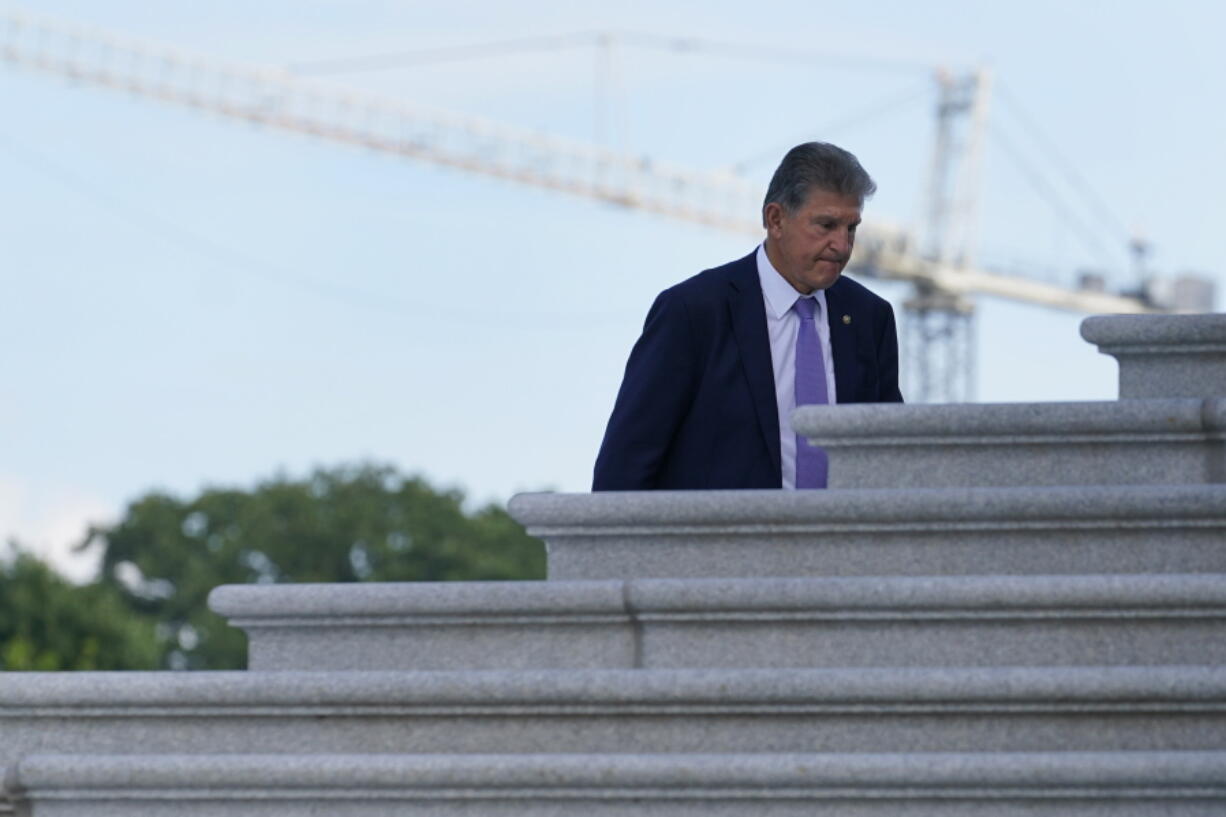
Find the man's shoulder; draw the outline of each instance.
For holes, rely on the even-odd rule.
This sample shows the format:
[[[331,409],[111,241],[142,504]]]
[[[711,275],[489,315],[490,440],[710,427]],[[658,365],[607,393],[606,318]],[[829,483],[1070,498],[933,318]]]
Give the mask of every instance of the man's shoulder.
[[[876,307],[889,307],[889,302],[857,281],[844,275],[840,275],[839,279],[827,290],[827,297],[836,297],[850,303],[858,303],[869,304]]]
[[[668,288],[662,293],[662,297],[679,297],[688,302],[703,302],[711,299],[724,297],[728,293],[729,287],[739,290],[751,287],[758,288],[756,258],[756,251],[746,256],[713,268],[706,269]]]

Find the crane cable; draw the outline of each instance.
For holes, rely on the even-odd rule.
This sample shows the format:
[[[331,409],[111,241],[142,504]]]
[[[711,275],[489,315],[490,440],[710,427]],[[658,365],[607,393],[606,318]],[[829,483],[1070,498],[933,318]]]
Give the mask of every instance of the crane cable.
[[[354,307],[410,316],[416,321],[438,323],[452,321],[437,305],[403,299],[398,296],[338,283],[321,277],[304,275],[283,265],[258,258],[220,242],[200,231],[178,223],[163,212],[134,205],[35,149],[0,131],[0,149],[20,164],[58,183],[114,218],[195,256],[220,265],[221,269],[242,269],[244,273],[276,285],[312,294],[325,300]],[[499,322],[515,327],[550,331],[561,329],[584,331],[598,323],[623,324],[629,319],[625,315],[608,312],[542,311],[530,313],[503,311],[494,312]]]
[[[1024,179],[1048,204],[1053,210],[1074,227],[1074,232],[1085,247],[1101,260],[1110,253],[1102,242],[1068,206],[1059,193],[1045,181],[1043,174],[1005,134],[1003,130],[994,124],[990,124],[989,131],[999,144],[1018,166]]]
[[[687,54],[703,52],[733,59],[795,64],[821,65],[846,70],[865,70],[912,73],[931,70],[934,65],[924,62],[821,52],[709,40],[701,38],[667,36],[635,31],[596,30],[557,35],[505,39],[485,43],[392,52],[350,57],[290,63],[286,68],[297,75],[317,75],[389,70],[403,67],[490,58],[508,54],[537,52],[616,43],[673,53]]]
[[[1122,239],[1121,244],[1126,244],[1130,237],[1128,229],[1099,194],[1077,170],[1074,164],[1065,158],[1055,146],[1055,142],[1044,134],[1035,117],[1026,112],[1017,99],[1008,89],[998,82],[994,90],[1011,114],[1022,126],[1036,146],[1045,153],[1049,164],[1062,175],[1065,184],[1080,195],[1084,203],[1107,231]]]
[[[901,92],[877,101],[847,116],[834,120],[827,124],[808,129],[806,134],[782,146],[761,152],[730,165],[730,170],[735,173],[742,173],[748,168],[766,161],[775,161],[790,148],[800,142],[808,141],[818,136],[824,141],[831,135],[860,125],[877,117],[894,111],[923,97],[927,91],[927,82],[909,85]]]

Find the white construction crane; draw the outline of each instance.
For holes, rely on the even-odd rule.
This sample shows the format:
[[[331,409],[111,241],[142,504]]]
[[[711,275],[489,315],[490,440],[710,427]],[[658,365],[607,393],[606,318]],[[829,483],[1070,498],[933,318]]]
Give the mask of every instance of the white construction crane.
[[[10,10],[0,12],[0,60],[68,78],[251,122],[588,198],[760,237],[761,190],[730,171],[714,172],[689,169],[469,116],[427,110],[402,101],[295,76],[283,69],[245,66],[86,26]],[[936,243],[924,252],[906,230],[866,224],[849,269],[862,275],[910,282],[916,291],[906,306],[918,388],[908,397],[922,402],[963,400],[972,398],[969,328],[976,293],[1089,314],[1175,311],[1178,305],[1138,296],[1069,288],[976,268],[971,261],[969,236],[973,234],[974,178],[986,101],[986,74],[961,79],[941,78],[928,238]],[[950,136],[960,114],[971,112],[972,138],[955,153]]]

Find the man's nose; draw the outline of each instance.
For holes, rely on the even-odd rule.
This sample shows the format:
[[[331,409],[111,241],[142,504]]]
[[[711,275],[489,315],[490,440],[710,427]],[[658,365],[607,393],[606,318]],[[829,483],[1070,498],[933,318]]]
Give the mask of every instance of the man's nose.
[[[852,235],[849,229],[839,229],[834,231],[831,237],[831,245],[834,250],[842,255],[846,255],[850,252],[853,241]]]

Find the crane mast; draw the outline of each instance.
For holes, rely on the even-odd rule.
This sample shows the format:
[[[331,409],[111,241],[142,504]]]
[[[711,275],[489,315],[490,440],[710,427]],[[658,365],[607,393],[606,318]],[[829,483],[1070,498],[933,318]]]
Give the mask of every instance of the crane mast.
[[[978,212],[979,181],[991,77],[986,68],[957,77],[945,70],[937,71],[937,99],[933,150],[928,189],[925,258],[955,273],[974,268],[974,241]],[[964,293],[940,285],[936,278],[916,281],[904,305],[902,346],[907,356],[903,369],[905,392],[915,402],[967,402],[975,396],[975,302]]]

